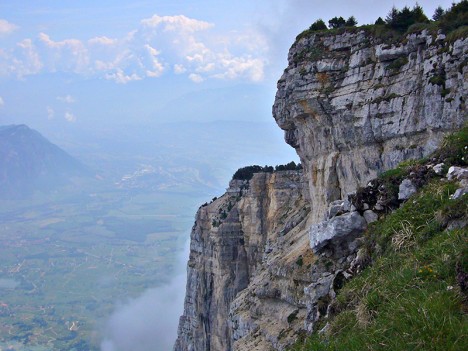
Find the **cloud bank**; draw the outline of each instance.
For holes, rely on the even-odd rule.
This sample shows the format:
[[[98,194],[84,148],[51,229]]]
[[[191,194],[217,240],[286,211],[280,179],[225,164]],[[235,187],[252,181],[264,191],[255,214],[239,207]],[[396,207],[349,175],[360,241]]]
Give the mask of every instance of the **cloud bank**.
[[[35,38],[26,38],[17,43],[15,47],[5,48],[0,54],[0,75],[20,78],[43,73],[72,73],[91,78],[102,78],[123,84],[144,79],[155,79],[167,74],[185,75],[188,80],[198,83],[211,79],[259,81],[263,80],[265,62],[262,56],[267,49],[257,32],[246,30],[242,33],[220,33],[214,30],[215,24],[181,15],[171,16],[154,15],[137,23],[137,28],[130,31],[121,38],[111,38],[104,35],[83,40],[72,38],[57,40],[48,34],[41,31]],[[0,34],[12,32],[17,27],[4,20],[0,20]]]
[[[139,297],[117,307],[107,322],[104,333],[104,337],[101,343],[101,351],[167,351],[172,349],[176,339],[178,322],[183,310],[183,302],[185,294],[186,278],[185,272],[189,249],[189,242],[187,242],[183,253],[179,258],[176,265],[176,276],[169,284],[158,288],[148,289]]]

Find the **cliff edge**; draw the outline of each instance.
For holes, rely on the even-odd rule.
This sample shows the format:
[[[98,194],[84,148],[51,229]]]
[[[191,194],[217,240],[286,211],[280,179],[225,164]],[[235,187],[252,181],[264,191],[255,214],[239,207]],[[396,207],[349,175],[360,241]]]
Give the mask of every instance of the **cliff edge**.
[[[276,122],[285,132],[286,142],[295,148],[305,170],[255,174],[251,180],[232,181],[225,195],[199,209],[192,232],[184,313],[180,321],[175,351],[284,350],[302,334],[310,332],[319,318],[328,314],[334,291],[342,286],[344,280],[357,272],[363,259],[359,251],[359,236],[375,218],[375,212],[367,213],[348,202],[349,195],[387,169],[393,168],[402,161],[426,156],[436,149],[447,132],[459,129],[467,119],[465,100],[468,92],[467,38],[450,41],[442,34],[435,35],[425,31],[410,34],[397,43],[389,44],[360,28],[338,32],[306,32],[299,36],[289,52],[289,64],[279,82],[273,112]]]

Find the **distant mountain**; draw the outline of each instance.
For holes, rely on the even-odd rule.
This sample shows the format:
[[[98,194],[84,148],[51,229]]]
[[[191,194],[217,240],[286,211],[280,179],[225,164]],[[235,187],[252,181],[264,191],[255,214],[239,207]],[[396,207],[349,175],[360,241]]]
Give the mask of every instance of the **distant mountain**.
[[[57,146],[53,144],[36,131],[31,129],[25,125],[11,125],[7,126],[0,126],[0,199],[14,199],[27,197],[35,191],[47,192],[70,182],[73,177],[90,175],[85,166]]]

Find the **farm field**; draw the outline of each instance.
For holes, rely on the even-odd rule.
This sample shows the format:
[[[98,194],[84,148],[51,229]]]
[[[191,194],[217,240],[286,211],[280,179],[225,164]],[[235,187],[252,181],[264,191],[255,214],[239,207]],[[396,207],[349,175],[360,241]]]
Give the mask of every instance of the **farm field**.
[[[0,211],[0,350],[98,350],[103,325],[117,304],[139,295],[147,288],[159,286],[169,281],[177,257],[180,253],[188,236],[197,204],[206,201],[206,197],[174,192],[110,189],[99,193],[64,193],[45,198],[37,197],[29,202],[1,203]]]

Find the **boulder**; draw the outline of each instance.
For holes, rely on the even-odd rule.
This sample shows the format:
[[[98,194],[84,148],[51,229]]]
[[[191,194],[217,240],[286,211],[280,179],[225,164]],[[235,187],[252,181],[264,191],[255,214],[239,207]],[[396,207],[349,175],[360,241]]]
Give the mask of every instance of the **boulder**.
[[[401,200],[406,200],[412,195],[417,192],[417,189],[415,185],[408,179],[404,179],[400,185],[399,188],[398,199]]]
[[[464,179],[468,179],[468,169],[460,167],[453,166],[449,168],[447,175],[448,180],[455,180],[460,181]]]
[[[362,233],[367,228],[367,221],[357,212],[351,212],[338,216],[332,218],[332,219],[315,224],[310,227],[309,233],[310,245],[313,251],[317,252],[326,245],[330,241],[342,240],[348,237],[352,240],[356,236]]]
[[[378,216],[374,211],[370,210],[365,210],[367,211],[364,211],[363,215],[367,223],[369,224],[378,220]]]

